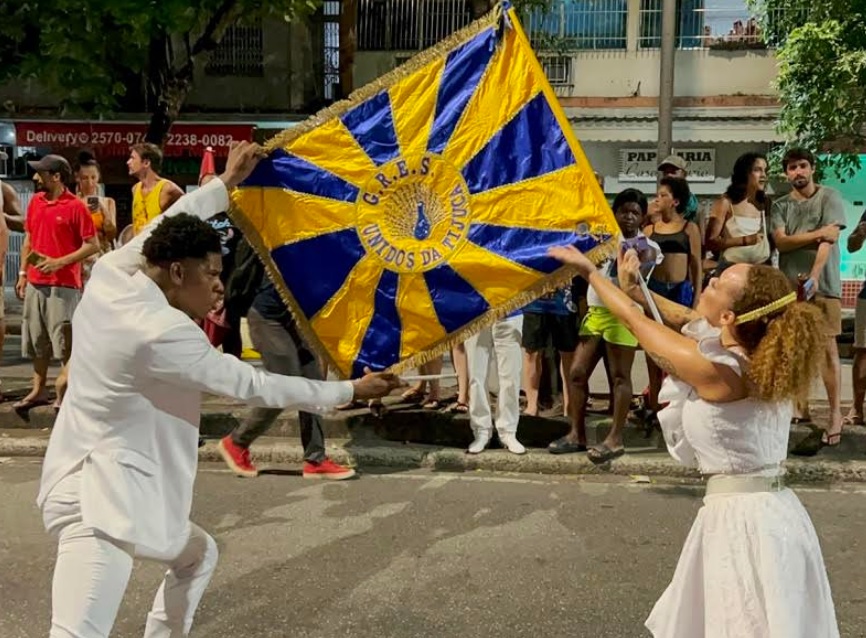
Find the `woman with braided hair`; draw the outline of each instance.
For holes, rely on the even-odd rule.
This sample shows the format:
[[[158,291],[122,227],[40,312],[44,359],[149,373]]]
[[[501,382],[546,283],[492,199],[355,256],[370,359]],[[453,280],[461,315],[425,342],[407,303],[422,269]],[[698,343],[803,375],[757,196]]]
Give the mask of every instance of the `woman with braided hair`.
[[[818,539],[808,515],[794,493],[784,486],[784,467],[794,398],[807,391],[823,357],[824,341],[819,310],[798,301],[785,275],[770,266],[737,264],[710,281],[694,311],[653,294],[652,298],[669,328],[649,319],[634,301],[646,302],[638,282],[639,260],[632,250],[621,256],[618,270],[621,289],[597,274],[595,266],[573,246],[550,249],[550,255],[573,266],[589,281],[610,311],[624,322],[646,352],[668,374],[660,398],[669,405],[658,415],[670,454],[681,463],[699,468],[708,479],[706,496],[682,552],[672,581],[645,623],[656,638],[839,638],[834,606]]]

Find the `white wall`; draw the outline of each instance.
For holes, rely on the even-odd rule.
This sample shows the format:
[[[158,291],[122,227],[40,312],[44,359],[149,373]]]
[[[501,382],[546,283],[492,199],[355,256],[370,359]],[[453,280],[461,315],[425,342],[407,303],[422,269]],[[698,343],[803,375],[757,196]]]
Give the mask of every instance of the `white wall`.
[[[761,95],[774,95],[770,83],[775,79],[777,63],[772,51],[760,51],[678,50],[676,54],[675,81],[676,96]],[[639,50],[635,51],[593,51],[579,52],[573,55],[573,87],[556,92],[561,96],[604,97],[659,96],[659,50]],[[354,87],[359,88],[392,69],[396,58],[410,53],[379,51],[358,51],[355,56]]]
[[[774,95],[770,84],[777,75],[777,63],[772,51],[717,51],[705,50],[680,50],[676,52],[675,75],[675,95],[699,97],[725,95]],[[656,50],[631,51],[581,52],[573,56],[573,85],[570,95],[596,97],[659,96],[660,53]]]

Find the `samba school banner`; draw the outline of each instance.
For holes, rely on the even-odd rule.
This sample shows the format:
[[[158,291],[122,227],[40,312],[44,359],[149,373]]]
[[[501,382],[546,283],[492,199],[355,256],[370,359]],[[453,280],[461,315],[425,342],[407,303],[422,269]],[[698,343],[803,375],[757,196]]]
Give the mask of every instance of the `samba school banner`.
[[[546,255],[550,246],[574,244],[597,262],[615,251],[616,221],[512,8],[500,5],[484,18],[298,126],[284,132],[268,144],[269,155],[233,194],[233,216],[258,252],[305,338],[343,378],[359,376],[365,367],[399,371],[419,365],[500,318],[570,280],[574,273]]]

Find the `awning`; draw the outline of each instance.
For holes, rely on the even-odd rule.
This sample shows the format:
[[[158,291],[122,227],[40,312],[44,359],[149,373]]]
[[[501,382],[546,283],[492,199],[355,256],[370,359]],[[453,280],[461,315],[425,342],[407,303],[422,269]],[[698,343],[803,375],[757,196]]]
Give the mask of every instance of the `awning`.
[[[674,120],[672,130],[672,140],[674,144],[693,143],[769,143],[782,142],[783,138],[775,129],[775,120],[771,119],[702,119]],[[572,118],[571,123],[579,140],[589,142],[658,143],[658,122],[657,118],[637,119],[609,119],[585,120]]]
[[[633,181],[625,181],[613,176],[608,176],[604,178],[604,189],[605,193],[617,193],[626,188],[633,188],[641,191],[646,195],[651,197],[655,195],[657,188],[656,182],[651,182],[637,183]],[[725,192],[730,183],[730,178],[717,178],[710,182],[689,182],[689,187],[690,191],[697,196],[717,196]]]
[[[89,148],[99,156],[126,156],[131,145],[143,141],[148,127],[147,122],[111,121],[73,121],[55,120],[51,121],[15,120],[16,146],[49,148],[54,151],[71,148]],[[178,122],[173,124],[162,148],[166,157],[175,157],[188,155],[199,156],[207,146],[212,146],[217,156],[226,156],[231,141],[251,140],[254,127],[250,124],[224,123],[200,123]]]

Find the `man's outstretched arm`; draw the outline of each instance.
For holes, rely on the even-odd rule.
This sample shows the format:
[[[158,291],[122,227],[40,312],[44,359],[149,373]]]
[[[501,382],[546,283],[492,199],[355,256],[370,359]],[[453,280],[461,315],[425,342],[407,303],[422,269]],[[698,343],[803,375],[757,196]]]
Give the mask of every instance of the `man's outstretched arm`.
[[[154,229],[164,218],[183,213],[189,214],[205,220],[228,209],[229,205],[228,192],[247,178],[264,155],[263,149],[257,144],[246,142],[241,142],[233,146],[229,154],[225,172],[220,176],[192,193],[182,196],[163,214],[153,220],[132,240],[118,249],[107,254],[97,262],[97,266],[109,266],[123,270],[129,274],[134,274],[141,266],[141,254],[143,245]]]

